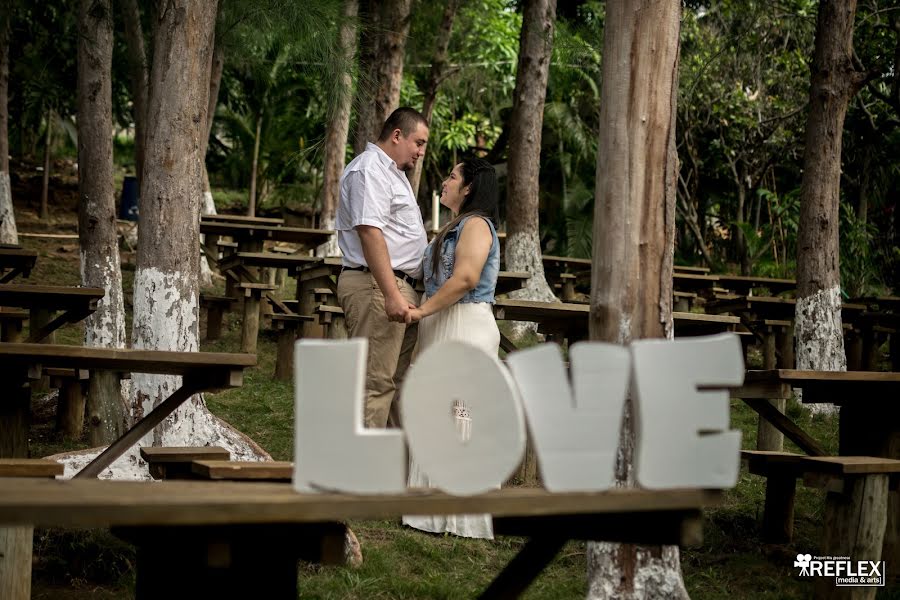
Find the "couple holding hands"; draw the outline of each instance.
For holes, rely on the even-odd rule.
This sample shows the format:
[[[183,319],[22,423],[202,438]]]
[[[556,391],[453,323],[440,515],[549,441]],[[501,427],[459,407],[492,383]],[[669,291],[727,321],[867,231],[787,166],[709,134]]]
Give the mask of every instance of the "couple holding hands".
[[[481,158],[470,158],[456,165],[443,183],[440,203],[451,210],[455,217],[440,230],[429,245],[419,208],[406,174],[423,158],[429,130],[424,117],[413,108],[401,107],[388,117],[377,140],[347,165],[341,178],[336,226],[343,267],[337,283],[337,297],[343,310],[350,337],[368,337],[365,426],[379,428],[399,424],[399,409],[395,397],[415,352],[421,352],[434,343],[453,340],[473,344],[495,357],[501,338],[492,311],[499,268],[500,249],[496,228],[498,213],[498,184],[494,168]],[[404,524],[435,533],[448,532],[467,537],[493,538],[489,515],[403,517]],[[471,434],[471,419],[465,406],[459,405],[450,413],[463,440]],[[410,487],[428,487],[427,477],[411,462],[409,480]],[[425,293],[420,304],[416,282],[424,281]]]

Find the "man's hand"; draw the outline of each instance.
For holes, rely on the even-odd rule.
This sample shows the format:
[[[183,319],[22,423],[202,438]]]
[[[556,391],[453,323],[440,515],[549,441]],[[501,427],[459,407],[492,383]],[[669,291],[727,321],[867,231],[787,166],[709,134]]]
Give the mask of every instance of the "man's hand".
[[[407,322],[407,317],[409,310],[409,302],[398,292],[385,297],[385,311],[390,321],[403,323]]]

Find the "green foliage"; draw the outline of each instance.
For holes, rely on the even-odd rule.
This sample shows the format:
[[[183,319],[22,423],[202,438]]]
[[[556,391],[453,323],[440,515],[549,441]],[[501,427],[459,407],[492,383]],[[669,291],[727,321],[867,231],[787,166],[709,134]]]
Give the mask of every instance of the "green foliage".
[[[880,286],[878,263],[880,258],[875,250],[875,241],[878,235],[877,228],[872,224],[858,219],[853,210],[846,203],[842,203],[840,219],[840,263],[842,291],[846,297],[853,298],[873,294]]]

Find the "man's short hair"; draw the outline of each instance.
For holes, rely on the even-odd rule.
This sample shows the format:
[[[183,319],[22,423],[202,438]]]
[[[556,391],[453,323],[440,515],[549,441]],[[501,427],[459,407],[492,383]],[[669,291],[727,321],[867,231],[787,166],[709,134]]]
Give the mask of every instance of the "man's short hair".
[[[424,116],[418,111],[409,107],[400,107],[394,111],[387,119],[384,124],[378,139],[379,142],[387,141],[391,136],[394,130],[399,129],[404,137],[406,137],[414,133],[419,123],[424,124],[427,128],[427,122]]]

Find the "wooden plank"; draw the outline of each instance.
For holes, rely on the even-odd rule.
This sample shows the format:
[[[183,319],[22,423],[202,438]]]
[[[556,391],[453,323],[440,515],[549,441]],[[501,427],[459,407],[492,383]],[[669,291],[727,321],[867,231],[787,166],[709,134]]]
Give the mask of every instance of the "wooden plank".
[[[468,497],[451,496],[434,490],[413,490],[400,494],[368,495],[332,494],[301,494],[285,483],[183,481],[164,481],[155,483],[80,479],[62,481],[15,479],[0,480],[0,523],[72,527],[103,527],[127,525],[193,525],[320,522],[358,518],[389,518],[407,514],[490,513],[498,517],[559,515],[566,514],[626,513],[698,509],[721,504],[724,494],[710,490],[675,490],[655,491],[632,488],[617,488],[602,492],[552,493],[537,488],[508,488]]]
[[[195,460],[228,460],[231,454],[226,449],[215,446],[187,447],[159,446],[151,446],[149,447],[140,447],[140,453],[141,457],[150,464],[165,463],[189,463]]]
[[[192,472],[199,477],[211,480],[233,480],[237,481],[246,480],[291,481],[293,474],[293,462],[287,461],[264,461],[260,462],[238,461],[204,459],[192,461]]]
[[[93,300],[95,307],[97,301],[103,298],[105,291],[101,288],[94,288],[67,286],[54,286],[19,284],[6,283],[0,285],[0,305],[11,306],[33,309],[39,308],[59,310],[72,309],[83,309],[89,306]]]
[[[33,477],[44,478],[64,475],[64,465],[54,460],[46,459],[6,458],[0,458],[0,478],[17,477]]]
[[[47,367],[91,369],[103,369],[126,372],[185,375],[205,370],[219,372],[256,366],[256,356],[245,354],[200,352],[179,352],[86,347],[49,344],[3,343],[0,347],[0,360],[5,366],[28,367],[38,364]]]
[[[900,460],[879,457],[863,456],[820,456],[816,457],[805,457],[802,463],[803,469],[809,472],[828,474],[843,475],[886,474],[900,473]]]
[[[223,258],[220,264],[221,268],[225,270],[230,269],[238,265],[253,267],[296,269],[305,266],[309,266],[317,264],[324,260],[320,257],[314,257],[297,254],[278,254],[270,252],[238,252]]]
[[[768,421],[805,452],[814,456],[822,456],[827,454],[822,446],[811,437],[784,414],[780,412],[765,399],[755,398],[740,398],[747,404]]]

